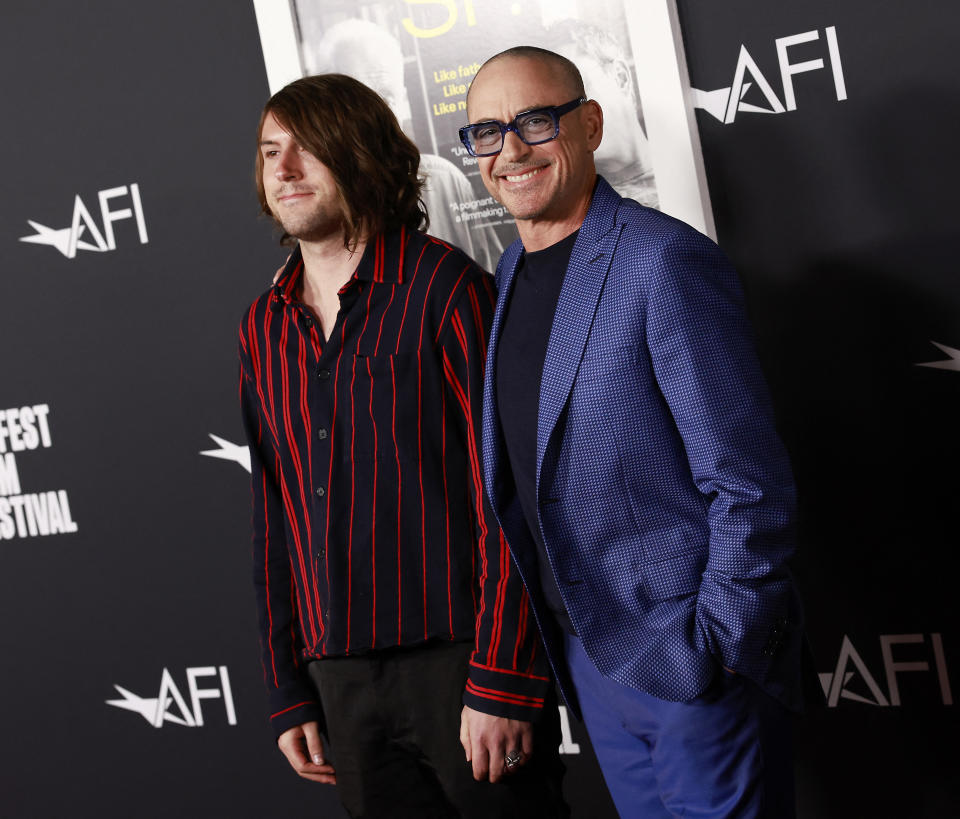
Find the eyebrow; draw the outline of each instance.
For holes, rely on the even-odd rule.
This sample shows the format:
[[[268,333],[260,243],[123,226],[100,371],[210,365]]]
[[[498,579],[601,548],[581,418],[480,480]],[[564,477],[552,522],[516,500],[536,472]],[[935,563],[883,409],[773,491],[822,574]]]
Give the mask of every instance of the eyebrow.
[[[507,122],[511,121],[521,114],[544,108],[559,107],[555,105],[545,104],[533,104],[520,108]],[[504,122],[492,117],[487,117],[476,120],[475,123],[492,122]]]

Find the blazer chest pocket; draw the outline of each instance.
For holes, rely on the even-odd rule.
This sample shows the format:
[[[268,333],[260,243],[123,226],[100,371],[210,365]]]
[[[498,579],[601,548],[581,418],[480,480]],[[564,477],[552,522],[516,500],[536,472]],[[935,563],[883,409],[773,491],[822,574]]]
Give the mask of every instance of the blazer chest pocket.
[[[617,379],[637,370],[641,352],[640,348],[634,345],[626,345],[606,351],[593,353],[589,347],[586,352],[578,370],[576,378],[577,382],[592,382],[603,380]]]
[[[674,556],[651,563],[647,563],[639,565],[640,579],[640,586],[646,598],[656,601],[686,596],[699,590],[707,559],[706,552],[700,550]]]

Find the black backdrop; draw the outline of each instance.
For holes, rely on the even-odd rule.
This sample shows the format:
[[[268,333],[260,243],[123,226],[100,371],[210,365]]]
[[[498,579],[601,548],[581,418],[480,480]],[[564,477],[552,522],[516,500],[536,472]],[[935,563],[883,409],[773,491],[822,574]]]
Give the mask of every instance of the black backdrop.
[[[0,20],[0,69],[6,145],[0,225],[0,671],[0,815],[18,817],[274,816],[296,811],[339,817],[333,793],[295,778],[274,746],[265,723],[250,584],[247,473],[229,445],[241,443],[236,397],[236,323],[284,256],[258,212],[251,182],[255,124],[267,90],[253,8],[236,0],[71,3],[6,0]],[[954,815],[957,719],[950,688],[960,650],[950,591],[957,568],[953,468],[958,462],[957,406],[960,359],[944,366],[960,346],[959,291],[947,245],[960,212],[954,198],[960,181],[952,143],[958,116],[956,27],[960,14],[930,0],[905,5],[851,0],[783,5],[750,0],[678,0],[692,85],[705,92],[731,87],[742,45],[786,108],[776,40],[816,31],[783,49],[790,65],[822,59],[825,67],[793,74],[796,110],[763,114],[741,106],[727,124],[705,109],[696,113],[720,242],[738,265],[801,493],[801,555],[796,568],[807,602],[810,639],[827,698],[798,723],[798,799],[802,817]],[[574,723],[568,792],[578,816],[613,816],[581,728]],[[754,76],[741,101],[774,109]],[[833,60],[841,63],[847,98],[839,101]],[[827,28],[836,31],[837,55],[829,54]]]

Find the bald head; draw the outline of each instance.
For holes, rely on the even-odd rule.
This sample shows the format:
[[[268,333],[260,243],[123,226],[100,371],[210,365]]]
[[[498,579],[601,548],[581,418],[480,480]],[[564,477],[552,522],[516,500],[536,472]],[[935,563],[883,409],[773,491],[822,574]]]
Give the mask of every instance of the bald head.
[[[467,102],[469,106],[470,93],[486,68],[503,60],[516,59],[530,60],[546,66],[556,71],[556,77],[570,99],[585,96],[583,81],[579,71],[573,62],[560,54],[534,46],[516,46],[499,53],[486,60],[474,78],[467,95]]]

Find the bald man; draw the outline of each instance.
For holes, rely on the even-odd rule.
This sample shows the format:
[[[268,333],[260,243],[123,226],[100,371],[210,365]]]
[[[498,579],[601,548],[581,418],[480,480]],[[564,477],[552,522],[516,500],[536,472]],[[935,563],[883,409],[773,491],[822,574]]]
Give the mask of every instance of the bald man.
[[[488,349],[483,408],[483,455],[486,489],[530,598],[551,664],[570,708],[583,716],[614,802],[623,816],[787,817],[794,816],[789,709],[799,707],[800,607],[786,562],[793,552],[794,487],[786,453],[775,431],[770,400],[758,365],[736,273],[714,243],[687,225],[621,196],[597,173],[594,158],[604,136],[604,117],[598,102],[587,100],[577,66],[556,53],[520,46],[489,59],[478,73],[468,95],[469,124],[460,131],[489,191],[516,217],[520,238],[503,254],[497,269],[498,298]]]

